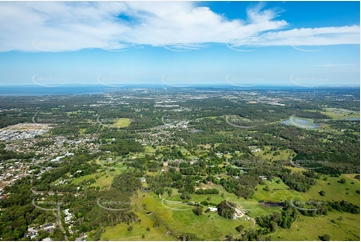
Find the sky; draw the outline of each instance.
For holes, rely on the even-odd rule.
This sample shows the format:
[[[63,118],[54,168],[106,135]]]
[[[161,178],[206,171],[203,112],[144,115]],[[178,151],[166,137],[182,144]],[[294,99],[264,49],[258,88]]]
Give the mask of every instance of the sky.
[[[47,87],[84,84],[101,85],[112,87],[125,86],[131,84],[154,84],[178,87],[229,85],[241,87],[250,87],[260,85],[281,85],[310,87],[336,85],[360,85],[360,2],[238,2],[223,2],[0,2],[0,85],[37,85]]]

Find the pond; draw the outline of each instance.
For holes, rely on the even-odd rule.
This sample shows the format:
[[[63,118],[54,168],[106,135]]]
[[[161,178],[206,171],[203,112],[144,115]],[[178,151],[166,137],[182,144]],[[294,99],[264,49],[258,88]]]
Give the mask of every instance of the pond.
[[[341,120],[352,121],[360,121],[360,118],[346,118],[344,119]]]

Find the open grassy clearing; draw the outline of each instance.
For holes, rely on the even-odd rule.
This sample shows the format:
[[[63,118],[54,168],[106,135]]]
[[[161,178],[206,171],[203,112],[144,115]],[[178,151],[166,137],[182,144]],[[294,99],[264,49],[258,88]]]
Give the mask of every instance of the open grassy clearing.
[[[129,118],[119,118],[116,122],[111,125],[110,126],[110,127],[117,128],[121,128],[128,127],[131,123],[131,119]]]
[[[144,153],[153,154],[154,154],[156,150],[151,146],[150,145],[146,145],[145,147],[144,145]]]
[[[360,182],[356,179],[349,178],[347,175],[342,174],[340,177],[331,177],[327,176],[327,181],[320,179],[316,179],[316,185],[312,186],[310,190],[305,193],[302,193],[302,196],[306,199],[314,199],[326,201],[330,201],[334,200],[337,201],[344,200],[352,203],[359,206],[360,204],[360,195],[355,192],[360,189]],[[346,178],[346,183],[342,184],[338,182],[342,178]],[[321,190],[325,191],[325,196],[318,195]],[[351,184],[352,181],[355,184]],[[327,184],[330,183],[330,185]]]
[[[121,223],[115,226],[108,226],[105,231],[101,236],[101,240],[124,240],[128,241],[132,240],[136,241],[145,240],[159,241],[159,240],[163,241],[168,240],[175,240],[172,236],[166,234],[167,229],[162,226],[155,228],[153,227],[154,223],[154,219],[149,215],[144,212],[136,212],[137,216],[141,219],[141,223],[134,223],[129,225],[133,227],[132,231],[128,231],[128,224]],[[137,203],[137,207],[141,207],[141,204]],[[146,229],[149,228],[149,231]]]
[[[300,172],[305,171],[308,169],[302,168],[301,168],[293,166],[283,166],[288,169],[289,169],[293,172]]]
[[[72,182],[72,184],[77,185],[78,185],[85,180],[88,180],[92,178],[96,179],[95,178],[97,174],[90,174],[88,175],[82,176],[74,179]]]
[[[173,203],[182,201],[177,189],[173,189],[170,198],[167,193],[162,194],[163,201],[153,193],[138,192],[138,196],[131,199],[137,205],[133,207],[135,212],[141,220],[140,224],[131,224],[133,230],[128,232],[128,224],[119,224],[113,227],[107,227],[100,239],[105,240],[176,240],[167,233],[168,229],[179,233],[192,233],[205,240],[223,240],[226,234],[233,234],[236,238],[241,236],[234,228],[241,224],[247,229],[253,227],[253,221],[247,221],[243,218],[236,220],[227,220],[212,211],[197,217],[192,211],[193,206],[182,203]],[[349,175],[343,175],[338,178],[328,177],[327,181],[316,179],[317,184],[312,187],[308,192],[302,193],[289,189],[279,178],[275,178],[271,181],[265,181],[266,185],[258,185],[253,199],[245,200],[225,191],[221,185],[209,184],[200,184],[199,188],[217,188],[221,194],[192,194],[190,201],[195,202],[207,201],[216,204],[227,199],[243,209],[253,218],[263,215],[270,214],[276,211],[280,211],[282,207],[265,207],[259,204],[260,200],[276,202],[293,199],[306,200],[318,199],[327,201],[338,200],[345,200],[359,205],[359,196],[355,191],[359,189],[359,181]],[[328,233],[332,239],[345,240],[350,239],[357,240],[359,224],[355,223],[359,215],[345,213],[331,212],[335,222],[331,222],[330,217],[326,216],[307,217],[300,215],[290,230],[279,229],[271,235],[273,240],[318,240],[318,236]],[[112,176],[105,177],[104,173],[93,186],[111,186]],[[321,190],[325,190],[326,194],[323,198],[317,193]],[[160,222],[160,227],[154,229],[153,225],[156,221]],[[346,180],[346,184],[342,184],[338,182],[343,176]],[[301,171],[305,169],[290,167],[293,171]],[[342,194],[347,187],[350,195]],[[336,220],[340,216],[344,216],[342,221]],[[263,190],[267,185],[271,191]],[[148,175],[158,175],[156,171]],[[334,194],[341,194],[336,199]],[[307,234],[303,231],[312,231]],[[151,231],[146,231],[148,226]],[[289,152],[284,152],[289,156]]]
[[[99,186],[102,189],[108,189],[110,186],[114,177],[122,173],[127,170],[127,169],[126,165],[122,163],[110,164],[103,161],[97,160],[96,162],[99,164],[103,165],[107,165],[108,166],[103,166],[104,171],[79,177],[74,179],[71,184],[78,185],[85,180],[89,180],[89,179],[93,178],[97,181],[89,186],[95,187]]]
[[[323,110],[321,113],[330,117],[335,120],[343,119],[348,118],[360,118],[360,116],[359,112],[355,112],[350,110],[339,108],[324,108],[324,112]]]
[[[335,212],[329,212],[327,216],[319,216],[313,217],[299,216],[290,229],[277,228],[277,231],[271,236],[271,240],[280,240],[285,241],[294,240],[298,241],[307,240],[321,240],[317,237],[324,234],[329,234],[331,240],[339,240],[344,241],[348,240],[359,241],[360,237],[359,235],[360,233],[359,229],[360,227],[360,214],[354,214]],[[342,217],[341,221],[338,220],[338,218]],[[330,221],[333,220],[334,222]]]
[[[203,239],[210,240],[224,240],[224,235],[229,233],[236,234],[235,226],[242,224],[247,228],[253,227],[253,222],[242,219],[234,220],[229,220],[219,216],[216,212],[210,212],[201,216],[197,216],[190,210],[173,210],[161,204],[161,199],[153,193],[140,193],[139,197],[132,200],[136,203],[139,210],[137,214],[141,213],[152,212],[152,215],[147,215],[151,219],[160,221],[160,223],[167,226],[167,227],[180,233],[192,233]],[[142,204],[146,204],[146,209],[143,209]],[[187,206],[188,208],[192,208],[191,206]],[[198,229],[202,227],[202,230]]]
[[[271,147],[269,146],[264,146],[264,150],[263,148],[260,152],[254,152],[253,154],[257,157],[262,160],[274,160],[272,161],[281,160],[289,160],[292,155],[294,154],[294,151],[290,150],[284,150],[270,151]],[[279,152],[279,154],[275,155],[274,154],[275,152]]]

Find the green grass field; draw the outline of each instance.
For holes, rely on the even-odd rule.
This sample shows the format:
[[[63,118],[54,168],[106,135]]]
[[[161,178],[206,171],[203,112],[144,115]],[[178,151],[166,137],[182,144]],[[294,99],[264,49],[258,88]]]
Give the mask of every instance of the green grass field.
[[[343,109],[337,108],[324,108],[325,111],[321,112],[322,114],[326,115],[335,120],[349,118],[360,118],[360,114],[356,112],[354,112],[350,110]]]
[[[76,178],[72,181],[72,184],[77,185],[78,185],[85,180],[90,180],[88,179],[94,178],[95,180],[96,174],[89,174],[91,175],[87,175]]]
[[[105,232],[100,239],[119,240],[175,240],[175,238],[166,235],[166,231],[171,229],[177,232],[177,234],[184,233],[191,233],[195,234],[200,238],[206,240],[223,240],[225,235],[230,233],[234,235],[240,234],[234,228],[242,223],[246,229],[255,226],[252,220],[247,221],[243,218],[236,220],[225,219],[214,212],[209,212],[197,217],[192,211],[192,206],[184,204],[175,204],[163,201],[158,196],[153,193],[144,193],[140,192],[138,196],[132,199],[137,208],[136,213],[141,220],[141,224],[133,224],[133,232],[127,231],[128,225],[122,224],[112,227],[107,227]],[[205,200],[210,196],[212,202],[218,203],[225,199],[218,195],[197,195],[193,194],[191,201],[201,201]],[[174,201],[180,200],[179,196],[175,190],[174,194],[171,198],[164,194],[163,198]],[[161,226],[158,228],[154,228],[153,225],[156,220],[159,221]],[[225,197],[229,195],[232,199],[236,199],[234,194],[225,194]],[[148,226],[150,231],[145,231]],[[146,209],[142,208],[145,203]],[[176,210],[178,209],[188,209],[186,210]],[[152,212],[148,216],[147,212]],[[141,237],[144,233],[144,238]]]
[[[264,146],[264,149],[259,152],[255,152],[254,155],[260,159],[265,160],[271,160],[275,161],[280,160],[289,160],[290,158],[294,153],[292,150],[277,150],[280,154],[274,156],[273,154],[277,151],[270,151],[271,147],[269,146]],[[267,153],[268,152],[270,153]],[[268,154],[265,154],[266,153]]]
[[[111,125],[110,126],[110,127],[117,128],[121,128],[128,127],[131,123],[131,119],[129,118],[119,118],[116,122]]]
[[[161,197],[163,201],[155,194],[139,192],[138,196],[131,198],[134,203],[133,210],[141,220],[141,223],[132,224],[133,229],[130,233],[126,224],[119,224],[113,227],[107,227],[100,239],[105,240],[176,240],[166,232],[170,230],[180,233],[192,233],[204,240],[223,240],[225,235],[232,234],[236,239],[241,236],[234,228],[241,224],[247,229],[252,228],[258,229],[259,225],[254,225],[253,221],[242,218],[235,220],[226,219],[213,212],[209,212],[197,217],[192,211],[192,205],[173,203],[182,201],[176,189],[174,189],[170,198],[166,192]],[[294,198],[302,200],[316,199],[325,201],[338,200],[345,200],[359,205],[359,196],[355,191],[359,188],[360,182],[354,178],[354,174],[347,174],[338,178],[328,177],[327,181],[316,179],[317,184],[304,194],[290,189],[277,177],[270,181],[266,180],[264,185],[259,185],[252,199],[245,200],[225,191],[221,185],[209,184],[201,184],[199,188],[217,188],[221,194],[192,194],[190,201],[195,202],[207,201],[217,204],[224,200],[234,203],[248,213],[251,218],[272,213],[281,210],[281,207],[265,207],[259,204],[260,200],[277,202]],[[273,240],[319,240],[318,235],[329,234],[332,240],[359,240],[359,214],[341,213],[334,211],[325,216],[308,217],[300,215],[289,230],[278,228],[276,232],[270,235]],[[160,227],[154,229],[153,225],[155,221],[160,221]],[[322,197],[317,193],[322,189],[327,193]],[[343,184],[338,182],[341,178],[345,178],[347,183]],[[267,185],[271,191],[263,190]],[[349,194],[344,194],[347,187]],[[149,227],[150,231],[145,230]]]
[[[146,145],[145,147],[144,145],[144,153],[153,154],[154,155],[156,150],[151,146],[150,145]]]
[[[83,176],[76,178],[72,181],[72,184],[77,185],[81,183],[82,181],[91,179],[92,178],[96,179],[96,182],[90,185],[91,186],[95,187],[99,186],[102,189],[108,189],[110,186],[115,176],[120,174],[127,170],[127,166],[122,163],[120,164],[110,164],[110,166],[104,166],[105,171],[98,173]],[[99,164],[107,164],[103,161],[97,160],[98,165]]]
[[[360,195],[355,192],[360,189],[360,184],[359,180],[353,178],[356,174],[350,176],[342,174],[339,178],[333,177],[327,177],[327,181],[321,180],[323,179],[318,179],[316,185],[312,186],[310,190],[305,193],[301,193],[305,199],[314,199],[326,201],[326,200],[330,201],[334,200],[337,201],[344,200],[352,203],[359,206],[360,204]],[[346,178],[346,183],[342,184],[338,182],[342,178]],[[325,196],[318,195],[321,190],[325,191]],[[355,184],[351,184],[352,181]],[[330,183],[330,185],[327,184]]]
[[[359,241],[360,237],[360,218],[359,214],[355,214],[335,212],[329,212],[327,216],[319,216],[313,217],[299,216],[290,229],[277,228],[277,231],[271,236],[271,240],[280,240],[285,241],[294,240],[298,241],[307,240],[314,240],[312,241],[321,240],[317,237],[324,234],[330,234],[330,240],[337,240],[346,241],[348,240]],[[341,221],[338,220],[338,218],[342,217]],[[330,221],[333,220],[334,222]]]

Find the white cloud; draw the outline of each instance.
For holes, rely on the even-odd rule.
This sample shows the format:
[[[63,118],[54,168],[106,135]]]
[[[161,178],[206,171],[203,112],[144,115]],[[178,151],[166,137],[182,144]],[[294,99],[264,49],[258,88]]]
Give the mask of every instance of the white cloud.
[[[238,9],[247,12],[247,20],[229,20],[214,12],[210,8],[200,6],[196,3],[187,2],[51,2],[0,2],[0,51],[18,50],[23,51],[73,51],[88,48],[120,49],[133,45],[150,45],[157,46],[168,45],[197,46],[208,43],[232,43],[232,46],[247,45],[263,46],[280,45],[324,45],[347,44],[359,44],[359,26],[328,27],[320,28],[307,28],[284,30],[289,24],[284,20],[275,20],[281,11],[273,9],[264,9],[264,5],[260,4],[251,7],[246,10]]]

